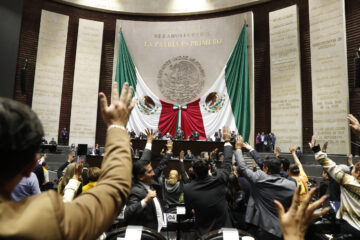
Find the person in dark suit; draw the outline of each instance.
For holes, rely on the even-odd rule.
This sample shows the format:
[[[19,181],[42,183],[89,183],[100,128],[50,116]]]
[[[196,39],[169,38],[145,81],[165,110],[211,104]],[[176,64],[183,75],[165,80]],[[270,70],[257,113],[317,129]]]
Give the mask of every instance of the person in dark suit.
[[[224,127],[223,134],[225,142],[224,151],[225,159],[221,166],[221,168],[217,170],[216,176],[211,176],[208,174],[209,166],[208,161],[200,158],[193,163],[193,168],[196,178],[189,183],[184,185],[184,197],[187,214],[193,210],[195,211],[195,227],[198,238],[199,237],[213,230],[225,227],[232,227],[231,219],[228,210],[228,204],[226,200],[226,188],[229,174],[231,170],[232,156],[232,145],[229,143],[230,139],[230,131],[228,127]]]
[[[200,137],[200,133],[194,130],[193,130],[190,136],[190,140],[194,141],[198,141]]]
[[[182,130],[181,129],[179,126],[176,132],[176,136],[175,136],[177,140],[183,140],[184,138],[184,131]]]
[[[63,129],[60,134],[61,140],[61,144],[64,145],[66,144],[66,140],[68,139],[68,132],[65,127],[64,129],[63,127]]]
[[[160,232],[163,221],[163,212],[161,195],[161,185],[157,184],[162,171],[167,165],[168,161],[172,155],[173,142],[168,139],[167,146],[167,152],[156,169],[152,169],[151,162],[151,149],[152,143],[155,138],[152,129],[151,131],[147,129],[146,131],[147,139],[147,143],[141,159],[135,162],[133,166],[133,183],[128,200],[128,202],[124,214],[127,224],[132,225],[139,225],[150,228],[156,231]],[[158,181],[155,184],[154,181]]]
[[[222,137],[221,130],[220,128],[218,131],[219,132],[215,132],[214,137],[216,142],[220,142]]]

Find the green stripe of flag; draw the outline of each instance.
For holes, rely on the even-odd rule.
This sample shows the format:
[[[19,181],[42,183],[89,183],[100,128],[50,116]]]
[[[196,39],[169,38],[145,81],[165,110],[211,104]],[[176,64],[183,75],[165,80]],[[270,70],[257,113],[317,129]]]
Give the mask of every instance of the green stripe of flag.
[[[122,30],[120,30],[119,44],[118,55],[115,80],[118,84],[119,89],[119,93],[121,93],[121,88],[125,82],[128,82],[131,87],[132,85],[134,89],[133,94],[135,94],[137,82],[136,72],[135,70],[135,66],[132,59],[127,47],[125,40],[122,33]]]
[[[230,58],[227,64],[225,71],[225,78],[227,89],[228,94],[230,98],[231,105],[233,114],[235,119],[235,122],[240,134],[244,137],[244,141],[248,141],[249,136],[250,132],[250,99],[249,80],[248,59],[247,44],[247,40],[246,25],[244,25],[238,40]]]

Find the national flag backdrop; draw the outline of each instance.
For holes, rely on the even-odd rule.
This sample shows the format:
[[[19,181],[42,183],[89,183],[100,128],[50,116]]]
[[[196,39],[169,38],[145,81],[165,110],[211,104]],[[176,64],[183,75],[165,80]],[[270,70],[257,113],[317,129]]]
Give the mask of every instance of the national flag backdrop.
[[[168,131],[173,137],[178,126],[181,126],[186,139],[194,129],[200,133],[201,139],[211,136],[225,125],[238,132],[244,137],[244,141],[248,141],[250,130],[250,97],[247,40],[246,24],[244,25],[236,44],[226,64],[212,87],[199,99],[185,105],[175,105],[166,102],[158,98],[145,83],[141,77],[132,59],[127,47],[122,31],[120,30],[119,48],[116,71],[116,80],[120,89],[123,84],[127,82],[134,87],[134,94],[137,100],[134,109],[131,114],[127,126],[129,130],[134,129],[137,134],[144,131],[147,127],[154,130],[159,129],[164,136]]]

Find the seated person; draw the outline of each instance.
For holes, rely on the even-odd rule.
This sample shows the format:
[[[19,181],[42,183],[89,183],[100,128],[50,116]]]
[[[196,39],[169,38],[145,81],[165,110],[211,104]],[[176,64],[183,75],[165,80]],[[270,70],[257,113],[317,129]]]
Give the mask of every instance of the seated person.
[[[183,129],[182,131],[180,127],[179,127],[176,132],[175,138],[178,140],[183,140],[184,136],[184,134]]]
[[[53,139],[55,138],[51,138],[51,141],[48,143],[51,145],[56,145],[58,143]]]
[[[185,159],[192,159],[190,160],[194,159],[194,155],[192,154],[190,149],[188,149],[187,152],[186,156],[185,154]]]
[[[196,141],[199,140],[200,136],[200,133],[194,130],[193,130],[190,136],[190,140]]]
[[[162,139],[165,140],[172,140],[172,135],[168,132],[167,131],[166,135],[164,135]]]
[[[154,134],[155,134],[157,140],[158,138],[159,140],[162,138],[162,134],[160,130],[158,129],[157,129]]]
[[[129,147],[129,138],[123,129],[136,102],[132,98],[132,87],[128,88],[128,83],[125,82],[120,98],[118,94],[118,86],[114,83],[111,105],[107,106],[107,98],[103,93],[99,93],[100,101],[100,111],[105,122],[108,127],[106,139],[106,152],[102,164],[103,172],[98,185],[90,193],[84,193],[72,202],[64,204],[61,196],[54,191],[48,191],[44,193],[32,196],[15,203],[11,201],[11,193],[23,177],[29,177],[33,168],[37,163],[36,153],[39,148],[44,131],[40,121],[36,114],[27,106],[10,99],[0,98],[0,139],[7,139],[7,141],[1,141],[0,146],[3,161],[0,170],[0,239],[95,239],[105,231],[119,214],[127,198],[131,184],[131,172],[132,164]]]
[[[42,137],[41,140],[41,144],[48,144],[47,139],[46,141],[45,137]]]

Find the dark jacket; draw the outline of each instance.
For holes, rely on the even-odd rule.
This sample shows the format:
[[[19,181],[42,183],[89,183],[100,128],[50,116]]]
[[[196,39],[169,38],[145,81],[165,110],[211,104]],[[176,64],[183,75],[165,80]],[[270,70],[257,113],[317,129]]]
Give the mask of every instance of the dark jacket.
[[[190,212],[193,208],[195,211],[195,228],[197,231],[197,235],[200,236],[213,230],[225,227],[232,227],[231,219],[228,210],[228,204],[226,200],[226,187],[229,174],[231,169],[232,155],[232,146],[225,146],[224,151],[225,159],[221,166],[221,168],[217,170],[216,176],[207,176],[204,178],[196,178],[187,184],[184,185],[184,198],[187,212]]]
[[[275,236],[281,238],[282,234],[275,205],[273,201],[276,200],[280,201],[283,205],[285,209],[288,209],[291,203],[291,200],[296,188],[296,183],[280,176],[280,174],[275,174],[269,175],[262,171],[261,170],[254,172],[247,167],[241,151],[237,150],[235,153],[235,157],[238,164],[238,172],[243,176],[248,179],[251,185],[251,195],[248,202],[246,213],[246,222],[250,223]]]
[[[257,164],[262,171],[264,159],[260,156],[256,150],[252,150],[251,152],[250,150],[250,154]],[[280,176],[296,183],[296,180],[289,175],[286,171],[280,171]]]
[[[141,205],[141,201],[145,198],[148,192],[146,188],[136,178],[133,183],[128,200],[124,214],[126,221],[128,225],[139,225],[150,228],[158,232],[158,224],[157,220],[155,204],[153,200],[143,208]],[[168,161],[173,154],[166,154],[156,169],[154,169],[155,174],[154,177],[154,181],[157,182],[160,175],[163,169],[166,168]],[[162,202],[161,184],[160,186],[155,182],[153,186],[157,193],[157,197],[161,205],[163,206]],[[145,160],[151,160],[151,150],[145,149],[141,159],[138,161]]]

